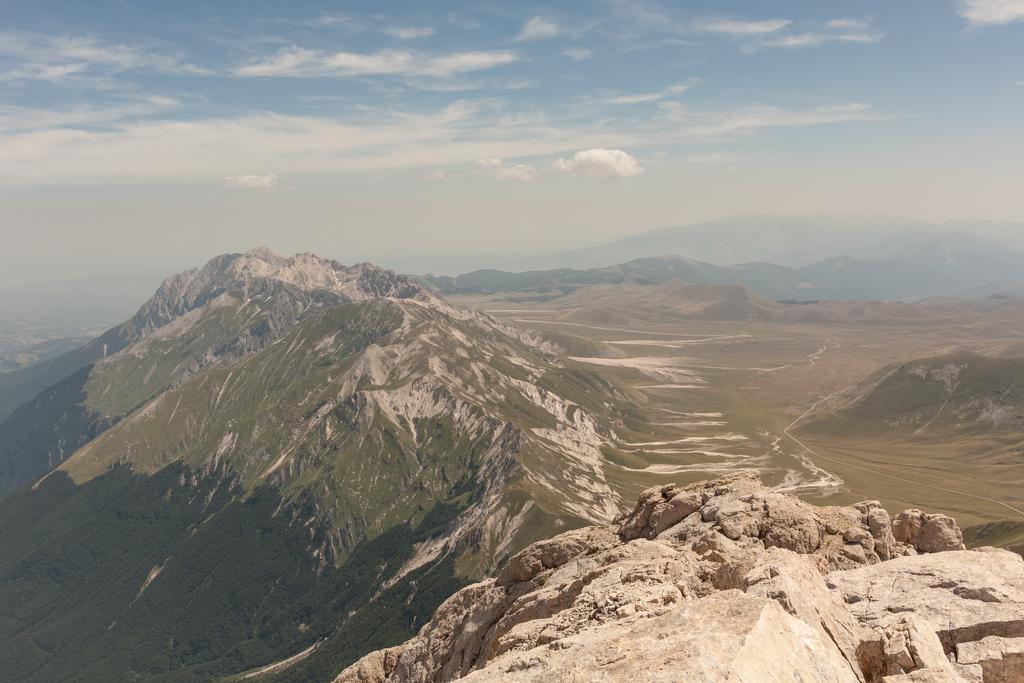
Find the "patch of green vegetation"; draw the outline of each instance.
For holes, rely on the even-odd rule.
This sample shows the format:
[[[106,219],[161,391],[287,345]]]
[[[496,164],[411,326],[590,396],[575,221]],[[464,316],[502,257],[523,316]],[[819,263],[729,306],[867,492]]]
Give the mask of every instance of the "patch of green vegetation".
[[[284,680],[326,680],[367,651],[407,639],[442,600],[465,583],[454,576],[450,561],[426,565],[375,599],[376,588],[411,556],[414,544],[441,532],[473,496],[440,502],[416,525],[401,523],[354,548],[343,566],[323,566],[310,551],[324,531],[298,523],[309,512],[284,502],[277,491],[266,487],[243,499],[225,471],[202,475],[174,464],[150,477],[139,477],[120,467],[77,487],[59,472],[35,490],[22,490],[0,504],[0,643],[0,679],[26,681],[100,681],[123,680],[202,681],[237,674],[287,657],[323,639],[317,654]]]
[[[69,454],[107,428],[112,423],[85,407],[84,386],[92,366],[86,366],[41,393],[34,399],[17,409],[0,427],[0,499],[23,485],[42,476]]]
[[[855,435],[859,438],[882,435],[911,435],[916,439],[940,439],[945,440],[972,435],[984,436],[999,432],[1019,433],[1024,423],[1024,360],[1016,358],[997,358],[969,352],[958,353],[916,360],[885,368],[837,400],[835,408],[814,413],[799,427],[804,432]]]
[[[983,546],[993,546],[1004,547],[1019,554],[1024,555],[1024,522],[1006,520],[971,526],[963,529],[965,544],[971,548]]]
[[[82,369],[123,348],[131,338],[132,328],[129,322],[108,331],[98,338],[76,349],[25,368],[0,374],[0,423],[4,420],[19,406],[31,400],[44,390]]]
[[[244,462],[235,463],[247,481],[257,478],[270,464],[269,455],[287,449],[289,439],[312,405],[325,401],[335,389],[328,378],[345,370],[355,354],[380,338],[400,323],[400,312],[389,302],[374,301],[322,309],[274,343],[228,367],[212,367],[162,394],[151,410],[139,411],[89,447],[88,453],[66,464],[70,474],[79,483],[100,474],[131,451],[133,465],[138,471],[153,472],[178,459],[198,466],[219,450],[223,435],[233,433],[246,448]],[[330,347],[318,348],[320,340],[335,338]]]

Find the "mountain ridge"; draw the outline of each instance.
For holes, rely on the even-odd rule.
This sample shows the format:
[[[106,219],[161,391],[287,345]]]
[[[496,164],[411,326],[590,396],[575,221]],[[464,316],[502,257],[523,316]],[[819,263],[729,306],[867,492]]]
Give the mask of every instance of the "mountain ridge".
[[[980,243],[997,244],[1003,249],[1024,249],[1019,237],[1021,224],[971,221],[950,221],[935,223],[919,219],[895,216],[816,214],[752,214],[727,216],[704,222],[660,228],[632,235],[601,245],[565,252],[551,258],[560,265],[581,268],[604,267],[627,260],[672,253],[680,253],[695,259],[723,266],[743,262],[771,262],[797,269],[844,253],[865,260],[897,259],[916,243],[928,242],[941,243],[947,240],[962,241],[964,234]]]
[[[624,404],[622,389],[586,369],[566,365],[547,342],[481,312],[456,308],[405,277],[365,263],[348,267],[309,254],[286,258],[258,250],[213,258],[204,266],[168,278],[134,317],[112,332],[123,343],[18,409],[0,428],[0,469],[9,495],[0,502],[0,518],[11,519],[0,561],[0,602],[18,614],[17,623],[0,624],[0,637],[51,641],[49,633],[73,643],[80,664],[108,679],[159,673],[179,681],[209,673],[238,674],[320,641],[317,667],[351,658],[358,642],[385,644],[404,634],[455,588],[490,572],[502,559],[553,529],[611,520],[621,500],[605,468],[616,443],[614,405]],[[206,595],[222,647],[180,652],[173,642],[194,642],[207,629],[171,606],[195,594]],[[69,673],[43,649],[30,648],[24,662],[0,655],[0,671],[17,671],[24,680],[51,680]],[[280,584],[295,602],[263,629],[258,597]],[[253,566],[209,566],[208,548],[218,540],[240,557],[253,557]],[[77,540],[40,550],[31,541],[56,529]],[[212,590],[226,591],[251,609],[234,611]],[[85,520],[121,530],[116,543]],[[54,623],[55,600],[64,600],[68,619]],[[112,596],[101,608],[88,602],[96,593]],[[194,585],[204,572],[214,572],[218,580]],[[274,560],[270,539],[288,551]],[[137,662],[116,652],[146,653]],[[170,645],[156,634],[175,633]],[[164,539],[154,547],[147,534]],[[63,577],[58,589],[48,577]]]
[[[969,272],[961,272],[956,265],[936,263],[927,247],[923,256],[906,253],[882,260],[867,260],[847,255],[831,256],[802,267],[794,268],[760,261],[721,266],[680,255],[649,256],[613,265],[582,270],[567,268],[539,271],[510,272],[495,270],[474,271],[455,277],[420,276],[419,280],[438,293],[445,295],[494,294],[504,292],[533,292],[547,296],[566,294],[585,286],[608,284],[658,285],[674,278],[693,283],[720,284],[741,284],[772,300],[895,300],[910,301],[937,296],[979,296],[1004,292],[1024,291],[1024,276],[1020,275],[1024,266],[1024,254],[1009,252],[996,259],[990,249],[972,263]]]

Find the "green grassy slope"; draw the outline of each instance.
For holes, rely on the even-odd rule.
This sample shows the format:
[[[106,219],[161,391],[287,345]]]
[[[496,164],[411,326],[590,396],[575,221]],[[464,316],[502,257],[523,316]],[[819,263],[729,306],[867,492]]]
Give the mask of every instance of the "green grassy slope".
[[[968,352],[959,352],[936,357],[922,359],[884,368],[862,384],[836,396],[802,423],[800,429],[805,433],[847,435],[866,438],[884,435],[893,438],[913,436],[917,440],[938,439],[952,440],[972,435],[1024,435],[1024,359],[1013,357],[997,357]]]
[[[407,639],[443,598],[466,582],[454,577],[449,563],[412,574],[368,606],[382,574],[399,566],[412,551],[413,544],[439,532],[461,504],[440,502],[418,525],[400,524],[371,542],[359,544],[343,567],[321,569],[308,550],[318,531],[293,522],[304,514],[300,504],[285,504],[272,487],[245,498],[217,472],[202,476],[175,464],[151,477],[137,477],[120,467],[78,487],[62,476],[50,477],[36,492],[23,491],[0,503],[0,638],[0,679],[27,681],[96,681],[129,680],[203,681],[240,672],[279,660],[324,639],[316,661],[335,671],[368,650]],[[146,585],[155,567],[162,570]]]
[[[86,366],[39,394],[36,398],[20,407],[0,426],[0,499],[25,484],[43,475],[82,445],[88,442],[110,425],[112,421],[90,410],[85,404],[86,396],[84,387],[92,366]]]
[[[13,413],[16,408],[32,399],[44,390],[83,368],[96,362],[108,355],[117,352],[130,342],[130,330],[128,326],[123,325],[114,328],[95,340],[79,348],[49,359],[28,367],[0,374],[0,424]]]

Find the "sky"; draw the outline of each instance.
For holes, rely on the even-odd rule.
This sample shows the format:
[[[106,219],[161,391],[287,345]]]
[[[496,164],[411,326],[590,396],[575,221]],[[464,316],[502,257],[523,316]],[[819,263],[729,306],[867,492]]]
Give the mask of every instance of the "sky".
[[[5,0],[0,5],[0,284],[179,269],[220,253],[265,244],[281,252],[313,251],[346,262],[372,260],[406,270],[424,270],[447,258],[485,254],[542,252],[600,243],[645,230],[745,213],[811,212],[904,215],[939,221],[962,218],[1024,222],[1024,0],[785,1],[763,2],[604,0],[534,4],[527,2],[197,2]]]

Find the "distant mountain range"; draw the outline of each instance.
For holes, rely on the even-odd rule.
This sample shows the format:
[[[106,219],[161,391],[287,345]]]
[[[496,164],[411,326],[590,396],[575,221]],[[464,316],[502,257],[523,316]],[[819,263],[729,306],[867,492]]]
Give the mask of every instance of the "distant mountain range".
[[[870,261],[898,259],[906,242],[917,243],[939,240],[959,232],[1015,251],[1024,251],[1024,223],[961,220],[936,223],[903,217],[814,214],[736,215],[709,221],[648,230],[606,243],[579,247],[566,251],[489,254],[417,253],[384,260],[392,267],[407,272],[453,275],[480,269],[494,269],[517,272],[568,268],[580,270],[604,267],[647,257],[678,255],[719,266],[761,262],[797,268],[843,255]]]
[[[894,300],[909,301],[936,296],[985,296],[991,294],[1024,291],[1024,254],[976,236],[963,233],[907,233],[892,236],[873,250],[883,256],[875,261],[846,255],[834,256],[800,267],[754,262],[724,266],[677,255],[648,256],[615,265],[583,269],[564,268],[516,273],[496,270],[480,270],[454,277],[423,276],[422,280],[441,294],[492,294],[500,292],[535,292],[548,295],[564,294],[584,286],[628,283],[657,285],[676,279],[691,283],[744,285],[763,297],[775,300]],[[672,232],[669,239],[656,241],[661,249],[679,249],[681,233]],[[621,253],[628,255],[632,249],[621,245]],[[742,243],[740,235],[731,236]]]
[[[842,255],[864,260],[897,259],[926,247],[946,242],[962,248],[967,244],[963,237],[1003,248],[1024,249],[1024,225],[1019,224],[964,221],[937,224],[904,217],[813,215],[738,215],[702,223],[657,229],[620,239],[607,244],[564,252],[550,257],[558,266],[578,268],[601,267],[645,257],[676,254],[719,265],[755,262],[766,262],[797,268]]]

